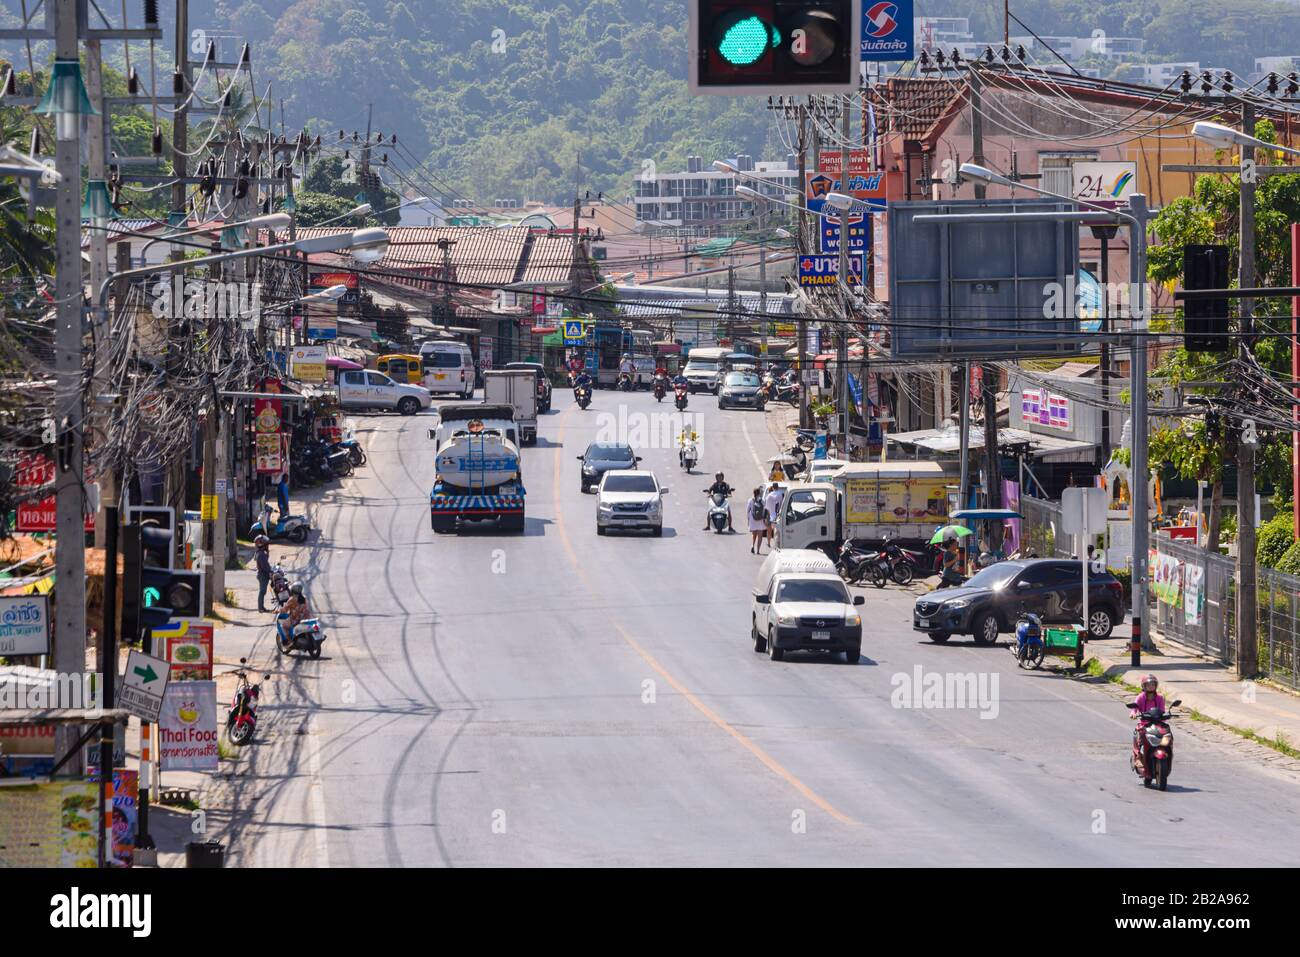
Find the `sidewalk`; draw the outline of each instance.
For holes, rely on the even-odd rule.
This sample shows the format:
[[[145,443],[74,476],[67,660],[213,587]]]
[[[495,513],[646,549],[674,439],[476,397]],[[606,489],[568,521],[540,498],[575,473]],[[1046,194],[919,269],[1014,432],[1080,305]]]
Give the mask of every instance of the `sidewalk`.
[[[241,545],[238,550],[247,567],[226,572],[226,586],[236,604],[219,603],[208,617],[214,626],[214,674],[217,684],[217,701],[221,758],[216,772],[169,771],[159,774],[161,791],[185,791],[191,803],[179,807],[152,802],[149,813],[149,833],[156,845],[158,867],[186,867],[186,844],[210,839],[225,844],[226,866],[252,866],[252,842],[244,840],[257,794],[258,778],[267,774],[265,767],[258,771],[254,757],[260,746],[265,751],[269,734],[264,732],[251,748],[238,748],[230,744],[220,724],[235,688],[240,659],[247,658],[250,680],[259,681],[265,672],[277,678],[283,669],[274,651],[273,616],[257,611],[257,584],[251,548]],[[307,544],[300,547],[278,542],[272,544],[273,559],[289,569],[302,568],[320,533],[314,530]],[[133,760],[138,760],[140,749],[139,724],[131,722],[125,748]],[[278,704],[269,692],[263,706],[272,712]]]
[[[1155,674],[1160,682],[1160,691],[1168,701],[1181,698],[1183,710],[1192,710],[1241,731],[1250,731],[1271,742],[1281,742],[1293,747],[1300,746],[1300,697],[1258,681],[1243,681],[1218,661],[1198,656],[1188,649],[1158,634],[1151,636],[1159,651],[1142,653],[1142,667],[1131,668],[1127,637],[1129,629],[1125,626],[1123,640],[1112,639],[1088,643],[1089,655],[1100,663],[1106,677],[1119,679],[1130,686],[1139,686],[1145,673]]]

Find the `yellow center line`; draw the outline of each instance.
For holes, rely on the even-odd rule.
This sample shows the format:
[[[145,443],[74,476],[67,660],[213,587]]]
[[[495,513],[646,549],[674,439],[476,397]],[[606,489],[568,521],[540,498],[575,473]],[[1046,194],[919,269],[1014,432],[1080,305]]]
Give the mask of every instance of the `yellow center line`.
[[[627,645],[631,648],[679,694],[711,722],[730,736],[753,755],[766,767],[827,814],[842,824],[857,826],[859,822],[840,811],[819,795],[750,738],[714,711],[663,666],[612,617],[610,622]],[[554,525],[567,556],[577,575],[592,594],[598,592],[578,559],[567,532],[560,500],[561,478],[561,456],[557,454],[554,459],[553,482]],[[573,412],[571,407],[560,416],[561,423]]]

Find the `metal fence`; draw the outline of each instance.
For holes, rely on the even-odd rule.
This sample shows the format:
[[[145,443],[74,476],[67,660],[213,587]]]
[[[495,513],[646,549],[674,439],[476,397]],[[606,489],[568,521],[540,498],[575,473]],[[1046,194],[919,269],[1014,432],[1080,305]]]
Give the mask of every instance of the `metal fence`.
[[[1233,665],[1236,653],[1235,560],[1203,549],[1188,542],[1155,536],[1157,561],[1149,571],[1151,599],[1155,602],[1155,627],[1163,634],[1227,665]],[[1300,691],[1300,578],[1268,569],[1257,569],[1257,621],[1258,667],[1262,676]],[[1166,563],[1162,570],[1159,563],[1163,557]]]
[[[1035,554],[1039,557],[1070,557],[1073,536],[1061,533],[1061,507],[1058,503],[1044,499],[1025,496],[1020,499],[1019,510],[1024,517],[1021,523],[1021,542],[1020,551],[1022,555]]]

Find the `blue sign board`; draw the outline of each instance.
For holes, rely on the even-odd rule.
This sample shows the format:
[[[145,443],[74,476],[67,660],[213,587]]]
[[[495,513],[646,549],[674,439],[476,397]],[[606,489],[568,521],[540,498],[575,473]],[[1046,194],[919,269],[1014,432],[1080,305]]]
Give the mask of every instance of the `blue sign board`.
[[[863,254],[870,244],[872,225],[862,216],[848,216],[849,254]],[[821,218],[819,224],[820,249],[823,254],[839,255],[839,247],[841,226],[838,221],[828,218]]]
[[[589,326],[580,319],[563,319],[562,324],[562,333],[565,346],[582,346],[588,344]]]
[[[836,255],[809,255],[801,257],[798,262],[799,274],[799,286],[804,287],[828,287],[836,285],[840,257]],[[850,285],[862,285],[863,257],[861,253],[850,253],[849,260]]]
[[[307,338],[310,340],[337,340],[337,327],[317,328],[309,326],[307,330]]]
[[[866,61],[909,61],[913,59],[914,34],[914,0],[864,0],[861,49],[861,60]]]

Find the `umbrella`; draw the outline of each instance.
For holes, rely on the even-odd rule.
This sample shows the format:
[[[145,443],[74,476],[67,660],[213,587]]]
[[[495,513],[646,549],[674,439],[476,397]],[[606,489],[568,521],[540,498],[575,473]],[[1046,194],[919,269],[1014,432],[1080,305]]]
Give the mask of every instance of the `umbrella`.
[[[329,356],[326,363],[328,368],[332,369],[355,370],[359,370],[365,368],[362,365],[342,357],[336,356]]]
[[[937,544],[950,537],[963,537],[973,534],[971,529],[962,526],[952,525],[946,525],[941,527],[935,532],[930,541],[930,544]]]

